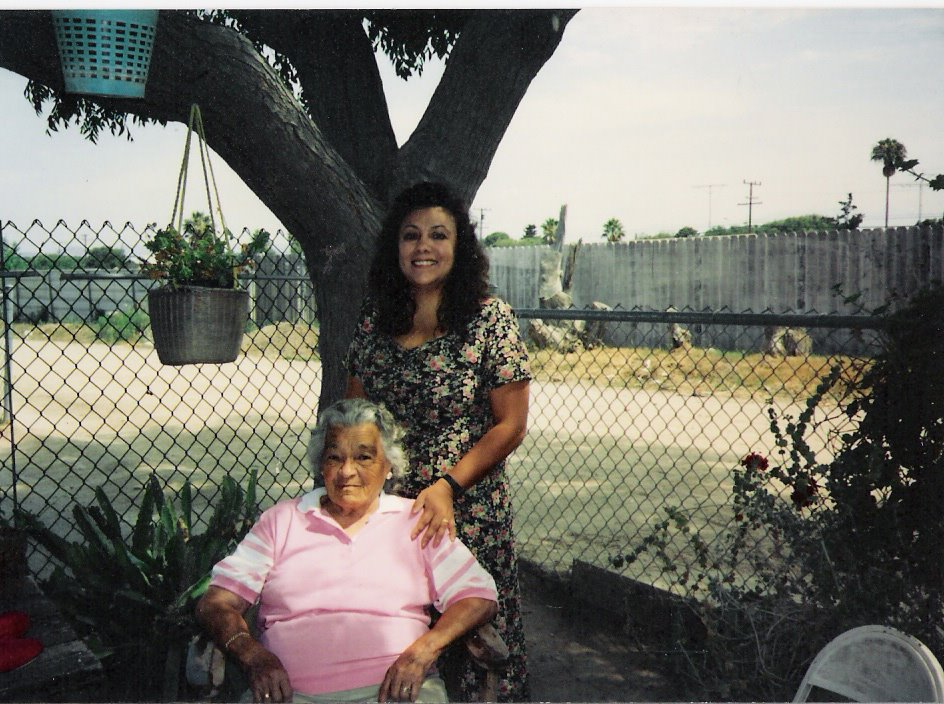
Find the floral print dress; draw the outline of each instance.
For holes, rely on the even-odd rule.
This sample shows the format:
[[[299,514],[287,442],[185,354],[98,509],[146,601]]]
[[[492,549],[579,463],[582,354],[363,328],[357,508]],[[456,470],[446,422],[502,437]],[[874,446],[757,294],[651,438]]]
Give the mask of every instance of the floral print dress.
[[[408,350],[377,328],[375,308],[368,303],[347,355],[348,373],[360,379],[368,399],[385,405],[406,430],[404,442],[411,461],[401,494],[412,498],[448,471],[494,424],[488,392],[505,383],[531,379],[527,353],[519,334],[518,323],[508,303],[490,296],[462,335],[452,332]],[[510,650],[509,666],[499,681],[499,701],[529,701],[524,633],[521,619],[519,583],[512,525],[513,513],[502,461],[454,503],[458,536],[496,580],[499,596],[499,611],[495,624]],[[481,675],[469,661],[461,664],[463,697],[466,701],[475,699]]]

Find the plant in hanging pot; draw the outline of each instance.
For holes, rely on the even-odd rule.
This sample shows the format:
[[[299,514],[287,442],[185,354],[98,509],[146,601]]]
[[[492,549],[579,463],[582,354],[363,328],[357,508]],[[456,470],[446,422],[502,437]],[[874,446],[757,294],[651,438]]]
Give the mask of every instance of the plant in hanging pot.
[[[164,281],[164,285],[149,291],[149,311],[155,347],[162,364],[177,365],[192,363],[222,363],[234,361],[238,354],[249,310],[249,293],[238,286],[238,272],[255,267],[255,256],[265,252],[269,239],[268,232],[258,229],[249,242],[235,248],[230,243],[232,239],[228,229],[220,237],[210,223],[204,223],[198,212],[183,225],[180,231],[172,225],[161,229],[144,245],[152,253],[154,261],[142,263],[142,271],[153,278]]]
[[[263,230],[257,230],[248,243],[238,245],[225,224],[216,194],[219,223],[212,216],[213,206],[211,198],[209,215],[195,213],[185,223],[182,218],[191,136],[195,126],[208,196],[211,192],[212,171],[198,105],[191,108],[190,123],[171,224],[157,231],[145,245],[154,260],[142,262],[142,272],[164,282],[163,286],[148,291],[149,312],[155,348],[162,363],[166,365],[233,362],[237,357],[249,312],[249,293],[238,286],[238,272],[255,266],[255,257],[265,251],[269,243],[269,235]],[[175,227],[173,223],[178,214],[178,204],[180,216]]]

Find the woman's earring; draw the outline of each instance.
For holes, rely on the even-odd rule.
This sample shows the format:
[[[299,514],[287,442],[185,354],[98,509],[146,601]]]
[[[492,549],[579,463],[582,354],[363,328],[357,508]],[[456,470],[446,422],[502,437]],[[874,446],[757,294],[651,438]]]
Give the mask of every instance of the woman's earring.
[[[386,479],[390,479],[394,476],[393,475],[392,471],[391,471],[387,473],[386,478]]]

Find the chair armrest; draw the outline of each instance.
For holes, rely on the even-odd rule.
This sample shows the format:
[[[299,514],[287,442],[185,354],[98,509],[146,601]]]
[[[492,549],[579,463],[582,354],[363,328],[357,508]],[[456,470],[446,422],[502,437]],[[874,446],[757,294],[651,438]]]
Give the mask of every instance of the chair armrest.
[[[489,669],[507,662],[509,655],[508,648],[494,626],[489,623],[480,626],[467,634],[465,638],[465,646],[473,661],[480,667]]]

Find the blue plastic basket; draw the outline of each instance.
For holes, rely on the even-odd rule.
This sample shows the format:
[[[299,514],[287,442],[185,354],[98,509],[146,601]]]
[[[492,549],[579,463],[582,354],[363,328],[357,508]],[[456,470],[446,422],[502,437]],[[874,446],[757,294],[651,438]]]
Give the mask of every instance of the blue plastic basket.
[[[143,98],[156,31],[158,10],[54,10],[52,12],[66,92],[113,97]]]

